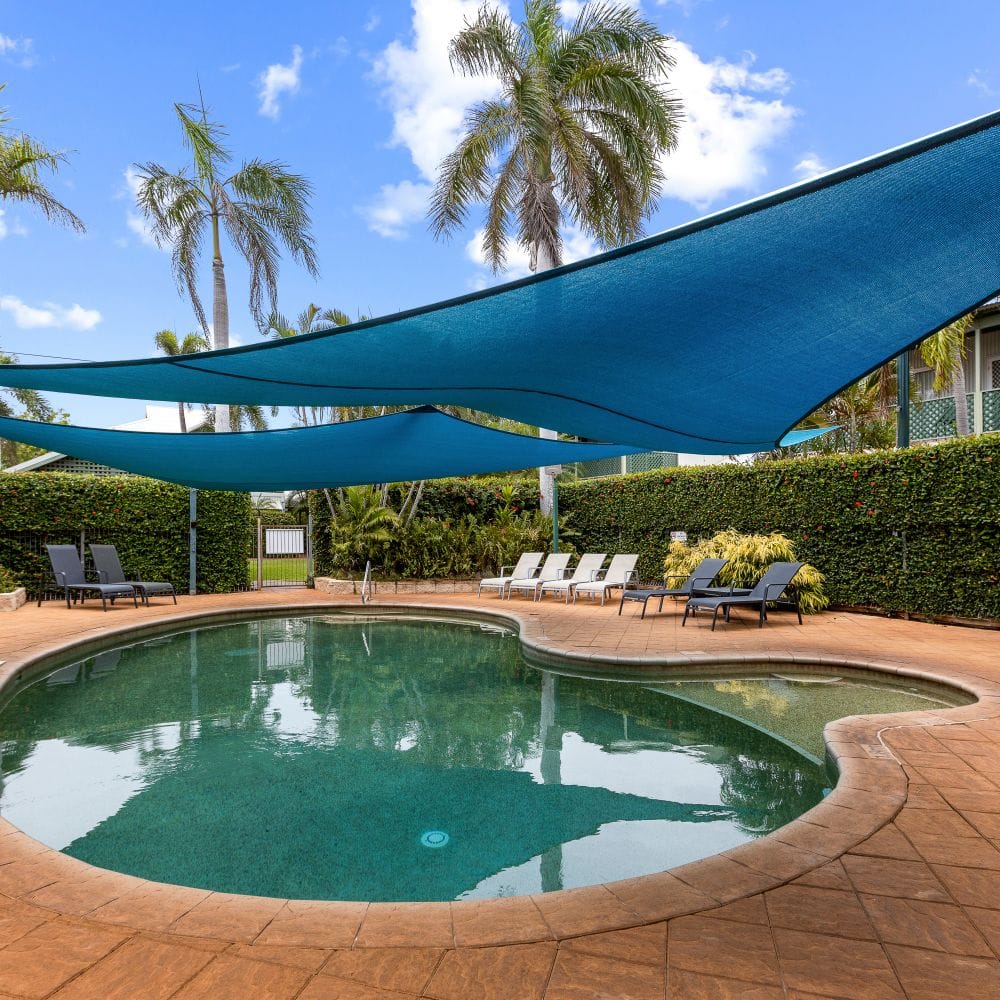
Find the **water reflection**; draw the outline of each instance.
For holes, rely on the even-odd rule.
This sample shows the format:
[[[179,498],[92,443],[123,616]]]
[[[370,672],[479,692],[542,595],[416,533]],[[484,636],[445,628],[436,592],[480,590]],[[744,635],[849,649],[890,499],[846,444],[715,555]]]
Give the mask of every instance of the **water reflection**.
[[[312,898],[443,899],[552,890],[655,871],[721,850],[782,825],[818,801],[827,778],[822,768],[780,742],[721,714],[644,685],[592,681],[536,670],[523,663],[515,637],[444,623],[370,622],[316,617],[266,620],[197,630],[115,650],[64,668],[19,693],[0,714],[3,781],[0,812],[42,841],[90,862],[150,878],[229,891]],[[447,833],[447,846],[430,851],[420,840],[429,830]]]

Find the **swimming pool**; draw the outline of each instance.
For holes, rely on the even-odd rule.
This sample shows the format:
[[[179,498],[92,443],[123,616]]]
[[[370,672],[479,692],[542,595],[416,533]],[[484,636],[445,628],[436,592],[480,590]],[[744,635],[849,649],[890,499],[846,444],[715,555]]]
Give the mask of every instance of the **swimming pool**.
[[[431,620],[369,620],[327,614],[262,619],[198,628],[122,646],[61,667],[17,691],[0,713],[3,816],[42,842],[89,863],[159,881],[257,895],[320,899],[430,900],[517,895],[599,883],[662,870],[738,845],[782,826],[818,802],[834,781],[822,757],[822,723],[858,711],[898,711],[956,702],[938,690],[821,672],[751,677],[735,669],[695,681],[596,679],[531,666],[514,635],[495,626]]]

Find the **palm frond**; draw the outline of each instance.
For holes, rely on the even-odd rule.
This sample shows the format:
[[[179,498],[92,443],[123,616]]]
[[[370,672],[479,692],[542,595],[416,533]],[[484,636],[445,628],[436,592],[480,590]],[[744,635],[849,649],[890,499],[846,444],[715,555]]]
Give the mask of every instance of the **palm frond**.
[[[196,176],[202,185],[209,185],[216,179],[219,171],[231,158],[231,153],[222,142],[223,137],[227,134],[225,128],[219,123],[209,122],[204,108],[193,105],[176,103],[174,108],[181,125],[183,144],[192,152]]]
[[[483,5],[472,22],[466,20],[465,26],[452,40],[449,46],[449,60],[452,67],[467,76],[480,75],[497,75],[506,83],[518,74],[525,61],[526,56],[518,29],[503,11]]]
[[[431,228],[436,236],[445,235],[464,224],[470,204],[487,199],[490,188],[490,166],[494,158],[502,153],[515,132],[515,123],[509,107],[501,102],[484,102],[470,110],[466,118],[463,137],[454,151],[443,160],[430,200],[429,213]]]

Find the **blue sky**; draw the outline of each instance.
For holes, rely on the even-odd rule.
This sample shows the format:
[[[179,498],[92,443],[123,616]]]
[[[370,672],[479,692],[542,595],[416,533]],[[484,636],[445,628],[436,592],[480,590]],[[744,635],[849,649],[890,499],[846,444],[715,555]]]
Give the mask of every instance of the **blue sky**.
[[[375,316],[434,301],[500,280],[481,265],[474,226],[448,243],[434,242],[424,220],[426,196],[437,163],[455,141],[465,106],[490,94],[490,82],[455,79],[447,65],[446,42],[478,4],[461,0],[295,3],[176,2],[168,8],[113,2],[91,4],[6,2],[0,10],[0,81],[16,126],[70,155],[51,187],[88,225],[83,237],[46,223],[38,213],[7,203],[0,218],[0,348],[33,362],[29,353],[98,360],[150,355],[154,333],[165,326],[181,333],[196,329],[192,309],[172,284],[168,255],[150,245],[135,208],[129,182],[130,164],[154,159],[173,169],[185,163],[172,104],[196,100],[199,79],[214,118],[227,126],[235,156],[281,159],[314,183],[312,208],[321,272],[317,281],[289,261],[282,266],[279,307],[292,317],[309,302]],[[1000,4],[993,0],[844,1],[835,5],[753,0],[642,0],[642,11],[676,39],[672,85],[688,111],[679,150],[666,161],[667,192],[648,229],[655,232],[1000,107]],[[141,402],[59,396],[75,423],[106,426],[141,416]],[[260,340],[246,308],[247,273],[232,250],[226,255],[232,334],[242,344]],[[582,233],[566,233],[569,257],[587,256],[596,249]],[[514,254],[508,276],[525,274],[524,260]],[[202,288],[210,301],[208,258]]]

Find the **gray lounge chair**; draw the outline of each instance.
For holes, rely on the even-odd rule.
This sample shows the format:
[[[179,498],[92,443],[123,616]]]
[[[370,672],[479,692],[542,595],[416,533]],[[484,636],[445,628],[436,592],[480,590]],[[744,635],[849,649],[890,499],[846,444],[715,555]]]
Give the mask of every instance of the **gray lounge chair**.
[[[767,604],[778,600],[789,586],[803,564],[798,562],[778,562],[771,564],[753,589],[748,592],[736,592],[719,595],[693,596],[687,601],[682,625],[686,624],[689,613],[693,615],[700,608],[713,609],[712,628],[714,630],[720,608],[725,608],[725,619],[728,623],[731,608],[739,605],[759,608],[759,627],[762,628],[767,616]],[[782,602],[797,612],[799,625],[803,622],[797,598],[793,597],[790,601]]]
[[[177,602],[174,588],[169,582],[158,582],[126,580],[115,545],[109,544],[91,544],[90,549],[100,581],[106,584],[129,584],[140,594],[144,604],[148,606],[150,596],[164,594],[172,597],[175,606]]]
[[[134,606],[138,607],[137,594],[132,585],[121,583],[94,583],[86,580],[79,554],[74,545],[46,545],[56,585],[64,590],[67,607],[71,606],[70,596],[72,592],[74,599],[78,594],[82,605],[87,592],[98,593],[101,597],[103,609],[106,613],[108,598],[113,602],[116,597],[133,597]]]
[[[619,609],[619,616],[626,600],[643,602],[640,618],[644,618],[649,600],[659,598],[659,612],[663,610],[663,605],[665,597],[688,598],[695,594],[702,594],[707,592],[728,560],[719,558],[705,558],[699,564],[686,578],[680,575],[665,576],[662,587],[623,589]],[[670,586],[671,581],[684,581],[678,586]]]

